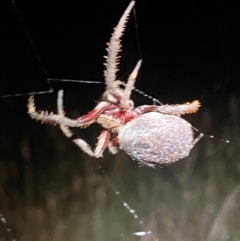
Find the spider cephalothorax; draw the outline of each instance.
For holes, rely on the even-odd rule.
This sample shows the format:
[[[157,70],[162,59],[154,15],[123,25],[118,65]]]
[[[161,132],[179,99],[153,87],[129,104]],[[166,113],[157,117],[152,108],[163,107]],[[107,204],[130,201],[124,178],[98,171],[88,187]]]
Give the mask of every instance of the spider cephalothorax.
[[[121,48],[120,39],[124,31],[127,20],[135,2],[131,1],[121,18],[112,35],[107,49],[106,66],[104,73],[106,89],[102,99],[92,111],[85,115],[75,120],[70,119],[64,116],[63,105],[63,91],[59,91],[57,104],[58,108],[58,114],[49,114],[41,112],[36,112],[33,95],[29,99],[28,108],[28,112],[31,118],[44,122],[55,123],[59,125],[65,136],[72,139],[74,143],[80,147],[83,151],[89,155],[97,158],[102,156],[104,150],[107,146],[111,153],[115,154],[119,148],[125,151],[130,157],[141,165],[155,166],[169,164],[177,161],[189,155],[190,150],[201,137],[201,135],[195,139],[193,133],[191,124],[180,117],[180,115],[191,113],[195,113],[200,107],[200,103],[196,101],[179,105],[164,105],[160,106],[154,105],[145,105],[134,108],[133,102],[130,97],[142,61],[140,60],[129,77],[124,89],[120,87],[120,82],[116,80],[116,76],[118,61],[118,54]],[[102,126],[103,130],[98,140],[97,145],[94,151],[91,148],[85,141],[79,138],[75,138],[70,128],[75,127],[81,127],[92,124],[94,121]]]

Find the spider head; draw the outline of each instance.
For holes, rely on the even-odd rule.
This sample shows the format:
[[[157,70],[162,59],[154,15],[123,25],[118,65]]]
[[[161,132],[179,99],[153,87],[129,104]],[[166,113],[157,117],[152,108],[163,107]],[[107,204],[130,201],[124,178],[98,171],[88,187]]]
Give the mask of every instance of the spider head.
[[[101,99],[102,101],[106,101],[112,104],[114,104],[118,106],[123,110],[131,110],[134,108],[134,104],[132,100],[129,99],[129,96],[126,96],[126,88],[125,90],[121,88],[120,87],[121,82],[117,80],[118,81],[114,81],[114,84],[112,88],[106,90],[103,95]]]

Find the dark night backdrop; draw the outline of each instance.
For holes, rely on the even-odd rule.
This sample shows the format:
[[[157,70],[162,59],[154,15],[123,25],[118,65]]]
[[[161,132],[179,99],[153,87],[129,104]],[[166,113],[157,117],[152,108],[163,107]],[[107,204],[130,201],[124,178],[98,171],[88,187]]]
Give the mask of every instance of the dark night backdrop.
[[[226,1],[148,1],[138,0],[136,6],[136,22],[132,13],[123,38],[123,48],[119,76],[124,82],[139,58],[143,58],[143,65],[136,83],[136,87],[165,103],[181,103],[197,99],[201,101],[202,107],[198,114],[185,117],[202,132],[212,134],[221,139],[230,139],[234,144],[228,144],[218,139],[212,140],[206,137],[201,141],[188,158],[174,165],[160,169],[139,168],[122,153],[112,156],[105,152],[105,158],[98,160],[87,157],[62,135],[58,128],[37,123],[29,119],[26,108],[27,96],[0,98],[1,117],[0,122],[0,207],[17,231],[22,240],[36,240],[36,236],[44,240],[143,240],[149,240],[148,237],[136,238],[130,234],[140,229],[137,224],[123,208],[106,181],[99,173],[97,166],[101,163],[113,182],[122,193],[123,198],[129,202],[141,215],[145,222],[145,229],[152,229],[160,240],[224,240],[229,236],[231,241],[239,239],[239,208],[236,204],[239,199],[239,132],[240,24],[240,6]],[[106,45],[115,26],[129,2],[125,0],[83,1],[31,1],[17,0],[16,4],[25,22],[21,22],[10,1],[2,0],[0,4],[0,95],[16,94],[30,92],[47,91],[53,86],[54,93],[36,96],[37,108],[56,112],[56,91],[62,87],[65,91],[64,103],[67,115],[72,118],[80,116],[92,109],[104,90],[104,85],[63,83],[46,83],[46,78],[61,78],[100,81],[104,82],[103,75],[103,65]],[[94,144],[100,130],[94,126],[85,131],[81,131],[80,135]],[[136,105],[152,102],[148,99],[134,92],[133,97]],[[32,45],[26,35],[25,26],[33,41]],[[227,200],[234,200],[233,205],[228,204]],[[224,220],[228,220],[229,225],[225,225]],[[110,231],[108,225],[114,225]],[[4,239],[4,227],[1,232]],[[33,46],[38,50],[34,53]]]

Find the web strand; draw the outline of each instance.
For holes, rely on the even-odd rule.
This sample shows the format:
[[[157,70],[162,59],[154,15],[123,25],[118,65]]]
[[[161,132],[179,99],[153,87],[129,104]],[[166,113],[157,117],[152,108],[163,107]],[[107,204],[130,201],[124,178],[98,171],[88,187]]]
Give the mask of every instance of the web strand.
[[[94,84],[104,84],[104,83],[99,81],[83,80],[67,79],[62,79],[52,78],[48,78],[47,81],[48,83],[55,82],[64,82],[79,83]]]
[[[17,5],[15,0],[11,0],[12,7],[23,29],[25,35],[32,49],[34,54],[34,58],[35,58],[39,67],[41,71],[45,77],[47,76],[47,72],[42,61],[36,45],[25,23],[24,22],[22,15]],[[34,91],[30,92],[13,94],[1,95],[0,97],[2,98],[11,97],[15,97],[33,95],[38,95],[52,93],[53,91],[53,90],[49,84],[49,90],[45,91]]]
[[[106,85],[102,82],[98,81],[82,80],[68,79],[48,78],[47,81],[50,82],[69,82],[74,83],[93,84],[97,84]],[[162,105],[164,104],[157,99],[149,95],[135,87],[133,87],[133,91],[134,91],[147,98],[153,101],[154,104]],[[124,87],[126,86],[126,83],[120,81],[120,85]]]
[[[24,30],[26,36],[34,52],[35,57],[38,62],[39,65],[41,69],[45,76],[46,76],[46,70],[43,64],[39,53],[35,43],[33,40],[31,35],[27,27],[24,23],[23,18],[19,9],[16,4],[15,0],[12,0],[12,5],[15,12],[19,19],[19,20],[22,24],[22,26]]]
[[[200,134],[202,134],[202,135],[211,139],[213,139],[223,142],[230,144],[236,145],[235,144],[235,143],[229,140],[216,137],[213,135],[211,135],[203,133],[196,128],[197,127],[192,126],[192,130],[193,129]]]
[[[141,45],[139,31],[137,17],[136,10],[136,6],[134,6],[133,10],[134,22],[135,26],[135,30],[137,42],[138,49],[139,59],[142,59]]]
[[[3,226],[4,226],[5,232],[6,232],[5,237],[7,241],[15,241],[19,240],[15,237],[15,235],[13,231],[10,227],[10,226],[7,221],[7,220],[4,215],[2,211],[0,209],[0,220]]]
[[[132,209],[130,206],[124,199],[121,195],[120,193],[113,183],[113,182],[110,178],[106,173],[102,166],[100,164],[99,169],[104,176],[105,179],[113,191],[114,193],[122,203],[123,206],[135,220],[137,220],[142,230],[137,232],[131,233],[135,236],[145,236],[150,235],[153,239],[155,241],[159,241],[158,239],[151,230],[145,230],[144,223],[139,216],[136,211],[137,210]]]

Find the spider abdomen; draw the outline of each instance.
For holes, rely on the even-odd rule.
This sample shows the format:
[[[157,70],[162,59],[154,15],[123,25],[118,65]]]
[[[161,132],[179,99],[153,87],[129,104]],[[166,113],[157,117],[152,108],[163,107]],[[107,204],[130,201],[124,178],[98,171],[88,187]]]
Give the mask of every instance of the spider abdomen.
[[[192,149],[194,141],[193,132],[190,123],[178,116],[168,115],[155,112],[151,112],[139,116],[126,124],[119,132],[119,146],[135,161],[141,165],[145,165],[153,167],[160,165],[168,165],[188,156],[191,149]]]

